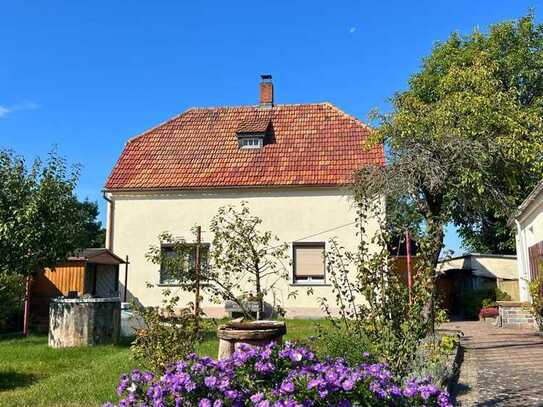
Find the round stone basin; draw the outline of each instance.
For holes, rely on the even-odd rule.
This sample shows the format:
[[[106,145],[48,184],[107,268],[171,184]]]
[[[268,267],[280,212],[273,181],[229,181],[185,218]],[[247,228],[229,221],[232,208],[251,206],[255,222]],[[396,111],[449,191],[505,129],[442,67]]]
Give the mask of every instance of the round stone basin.
[[[241,344],[246,344],[254,346],[265,346],[272,342],[282,343],[282,338],[286,332],[286,323],[278,321],[252,321],[248,322],[232,322],[219,326],[217,334],[219,339],[219,349],[218,360],[229,358]]]
[[[90,346],[117,343],[119,339],[120,329],[121,303],[119,297],[105,298],[66,298],[61,297],[50,300],[49,325],[49,333],[48,340],[49,346],[57,348],[66,347]]]

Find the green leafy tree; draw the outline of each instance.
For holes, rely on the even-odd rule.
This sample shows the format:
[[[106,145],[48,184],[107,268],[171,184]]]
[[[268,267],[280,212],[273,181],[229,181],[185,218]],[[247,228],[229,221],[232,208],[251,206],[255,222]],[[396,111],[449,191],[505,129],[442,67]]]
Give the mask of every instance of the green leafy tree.
[[[249,314],[245,306],[245,299],[254,300],[258,303],[257,319],[261,319],[264,315],[264,297],[271,292],[279,281],[289,278],[286,266],[288,245],[280,242],[279,238],[268,231],[260,230],[262,219],[251,214],[246,202],[242,202],[239,208],[232,206],[221,207],[211,221],[210,229],[214,236],[210,256],[212,265],[209,269],[208,278],[211,284],[207,288],[217,297],[223,300],[231,300],[238,304],[245,314]]]
[[[477,250],[509,253],[514,246],[506,224],[511,212],[527,194],[543,173],[543,26],[535,24],[533,14],[515,21],[493,25],[487,34],[477,31],[468,36],[453,34],[445,43],[438,43],[423,63],[421,71],[410,78],[408,90],[395,94],[392,99],[393,111],[389,114],[373,114],[381,123],[374,133],[375,140],[388,145],[388,165],[384,167],[367,167],[358,172],[355,192],[359,199],[385,195],[391,200],[408,204],[411,211],[420,215],[428,239],[432,263],[437,263],[443,245],[444,227],[449,221],[457,225],[466,245]]]
[[[211,249],[202,246],[200,275],[195,274],[194,243],[188,243],[185,239],[176,237],[168,232],[161,233],[158,237],[160,244],[151,246],[145,257],[154,264],[160,265],[162,274],[175,281],[179,288],[185,291],[196,292],[197,278],[202,291],[208,293],[211,299],[218,303],[228,301],[235,303],[246,317],[252,318],[252,313],[248,306],[252,302],[257,304],[257,320],[265,316],[264,301],[265,296],[273,291],[278,282],[289,277],[285,265],[288,261],[288,245],[268,231],[262,231],[260,227],[262,219],[252,215],[246,202],[241,202],[239,207],[230,205],[219,208],[217,213],[210,222],[210,231],[213,235]],[[195,304],[186,304],[193,308]],[[164,250],[165,245],[169,250]]]
[[[87,200],[77,203],[79,208],[81,221],[83,226],[80,232],[77,245],[80,248],[98,248],[105,247],[105,228],[103,228],[101,223],[98,219],[99,211],[97,203]]]
[[[3,272],[26,276],[39,269],[52,266],[61,261],[81,244],[81,234],[85,227],[80,204],[74,195],[74,191],[79,175],[78,167],[68,168],[64,159],[52,152],[46,161],[36,160],[28,167],[24,159],[9,151],[0,151],[0,268]]]

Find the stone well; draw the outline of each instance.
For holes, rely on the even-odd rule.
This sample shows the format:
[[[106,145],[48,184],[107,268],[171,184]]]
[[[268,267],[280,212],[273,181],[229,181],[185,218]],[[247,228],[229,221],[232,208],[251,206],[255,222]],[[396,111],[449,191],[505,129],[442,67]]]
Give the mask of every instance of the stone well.
[[[60,298],[51,299],[50,306],[49,335],[48,340],[49,346],[57,348],[66,347],[89,346],[117,343],[119,339],[120,329],[121,303],[119,297],[107,298]]]

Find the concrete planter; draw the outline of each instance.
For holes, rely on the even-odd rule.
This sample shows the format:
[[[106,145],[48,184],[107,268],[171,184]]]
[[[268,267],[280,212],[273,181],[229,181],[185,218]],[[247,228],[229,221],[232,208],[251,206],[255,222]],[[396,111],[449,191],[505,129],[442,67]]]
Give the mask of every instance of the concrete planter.
[[[241,344],[246,344],[254,346],[265,346],[273,342],[282,343],[282,338],[286,332],[286,325],[284,322],[272,321],[254,321],[250,322],[232,322],[219,326],[217,334],[219,339],[219,347],[218,360],[229,358]]]
[[[120,316],[121,312],[120,301],[119,297],[107,298],[61,298],[52,299],[50,303],[50,311],[49,334],[48,340],[49,346],[57,348],[66,347],[88,346],[117,343],[119,339],[120,329]]]

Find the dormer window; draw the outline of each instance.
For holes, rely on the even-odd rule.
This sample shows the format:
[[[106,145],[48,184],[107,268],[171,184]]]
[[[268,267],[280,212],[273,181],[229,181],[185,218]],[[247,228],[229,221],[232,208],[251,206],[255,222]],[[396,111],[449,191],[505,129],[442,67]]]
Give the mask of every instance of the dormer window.
[[[260,109],[247,116],[239,123],[236,133],[238,141],[238,145],[239,149],[254,150],[265,148],[265,146],[274,142],[273,133],[273,129],[271,119],[271,109],[260,110]]]
[[[264,137],[262,136],[247,136],[245,137],[239,137],[239,147],[245,149],[258,149],[263,147],[263,141]]]

